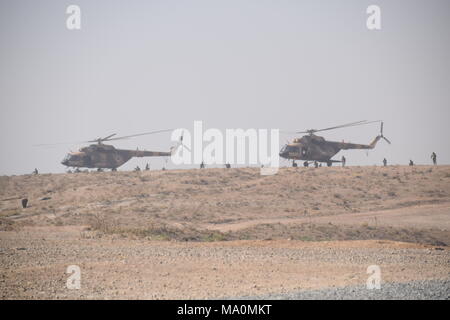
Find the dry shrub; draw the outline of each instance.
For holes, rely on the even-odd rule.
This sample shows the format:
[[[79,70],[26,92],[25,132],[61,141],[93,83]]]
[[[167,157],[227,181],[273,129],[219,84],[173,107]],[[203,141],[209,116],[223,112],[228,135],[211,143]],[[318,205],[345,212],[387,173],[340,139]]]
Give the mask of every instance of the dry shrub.
[[[93,214],[90,220],[90,225],[92,229],[100,232],[106,234],[112,234],[117,232],[119,228],[118,225],[117,221],[113,219],[108,219],[105,214],[98,213],[94,214]]]
[[[12,221],[9,219],[1,218],[0,216],[0,231],[12,231],[17,229],[17,227],[14,221]]]
[[[203,230],[190,227],[183,227],[181,228],[173,227],[163,223],[159,223],[151,222],[144,226],[140,227],[121,227],[116,220],[108,219],[105,215],[99,214],[93,214],[90,225],[92,230],[108,235],[119,235],[123,237],[127,237],[154,240],[167,241],[171,240],[180,241],[222,241],[229,240],[227,234],[217,231]]]

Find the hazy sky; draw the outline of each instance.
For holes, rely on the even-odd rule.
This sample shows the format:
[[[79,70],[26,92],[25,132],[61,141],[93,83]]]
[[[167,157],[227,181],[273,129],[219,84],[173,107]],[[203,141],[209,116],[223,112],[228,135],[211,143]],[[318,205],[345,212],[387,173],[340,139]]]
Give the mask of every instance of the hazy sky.
[[[349,164],[373,165],[386,157],[390,163],[406,164],[411,159],[418,163],[430,163],[431,151],[438,153],[438,163],[450,163],[450,0],[344,1],[187,0],[181,1],[81,1],[38,1],[0,0],[0,175],[29,173],[36,167],[42,172],[62,172],[65,168],[59,163],[69,150],[76,150],[81,144],[58,145],[52,148],[34,147],[33,144],[83,141],[114,133],[125,135],[161,129],[184,127],[191,129],[194,120],[202,120],[207,128],[279,128],[284,130],[320,128],[354,121],[384,119],[386,136],[393,142],[391,146],[381,141],[374,151],[344,151]],[[379,133],[378,125],[324,132],[326,138],[367,144]],[[171,145],[169,133],[114,143],[116,147],[166,151]],[[369,31],[366,27],[366,9],[371,3],[381,6],[382,31]],[[81,7],[81,30],[70,31],[66,27],[66,9],[71,3]],[[133,159],[120,169],[129,169],[150,162],[153,168],[162,168],[163,159]],[[293,137],[281,135],[280,146]]]

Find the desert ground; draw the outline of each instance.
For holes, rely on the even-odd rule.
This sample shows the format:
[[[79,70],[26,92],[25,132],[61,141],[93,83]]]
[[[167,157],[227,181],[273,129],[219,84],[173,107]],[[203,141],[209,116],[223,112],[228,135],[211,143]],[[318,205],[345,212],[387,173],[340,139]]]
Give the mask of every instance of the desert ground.
[[[284,299],[309,298],[372,298],[365,287],[368,277],[367,268],[372,265],[380,266],[382,287],[374,298],[416,298],[449,299],[450,292],[450,166],[369,166],[363,167],[282,168],[274,176],[262,176],[258,168],[204,169],[128,172],[100,172],[11,176],[0,176],[0,294],[2,299],[157,299],[277,298]],[[79,266],[81,273],[81,289],[67,289],[67,267],[71,265]],[[28,198],[28,208],[21,208],[22,198]],[[341,289],[352,292],[352,297],[341,293]]]

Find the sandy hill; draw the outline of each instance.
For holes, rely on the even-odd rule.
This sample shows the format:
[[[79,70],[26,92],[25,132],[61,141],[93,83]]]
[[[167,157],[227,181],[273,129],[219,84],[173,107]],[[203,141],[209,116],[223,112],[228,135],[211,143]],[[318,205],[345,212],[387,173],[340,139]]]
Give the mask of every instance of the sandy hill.
[[[449,286],[450,204],[450,166],[388,166],[390,167],[283,168],[275,176],[261,176],[257,168],[94,173],[33,175],[0,177],[0,298],[5,299],[213,299],[227,297],[273,297],[287,299],[306,296],[319,298],[448,299]],[[382,273],[382,290],[366,290],[368,266],[378,265]],[[80,290],[69,290],[67,268],[74,265],[82,271]],[[29,207],[21,209],[21,198],[29,199]]]
[[[47,174],[0,177],[0,229],[5,230],[18,230],[24,226],[84,226],[83,237],[97,237],[107,235],[183,240],[284,239],[319,240],[387,239],[438,244],[450,244],[450,166],[390,166],[386,167],[282,168],[275,176],[261,176],[258,168],[226,169],[206,169],[130,172],[99,172],[64,174]],[[21,209],[20,198],[28,198],[29,208]]]

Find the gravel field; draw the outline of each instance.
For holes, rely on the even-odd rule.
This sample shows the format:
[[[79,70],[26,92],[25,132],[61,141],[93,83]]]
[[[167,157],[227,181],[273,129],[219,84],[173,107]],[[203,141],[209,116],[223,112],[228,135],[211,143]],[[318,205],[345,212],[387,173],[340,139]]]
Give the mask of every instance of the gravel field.
[[[294,293],[303,290],[316,290],[333,286],[338,287],[365,285],[368,276],[367,269],[369,265],[380,265],[383,282],[404,282],[435,279],[450,279],[450,252],[447,248],[389,241],[366,240],[362,241],[334,241],[312,242],[281,240],[270,240],[199,242],[154,241],[121,239],[82,239],[77,232],[66,227],[27,228],[19,232],[0,232],[0,293],[2,299],[211,299],[260,295],[276,292],[289,298],[296,298]],[[66,271],[69,265],[78,265],[81,271],[81,289],[71,291],[65,286],[69,276]]]
[[[450,296],[450,280],[446,279],[442,280],[435,280],[415,281],[404,283],[383,283],[380,289],[375,289],[369,290],[365,285],[350,286],[335,288],[326,288],[318,290],[302,290],[279,294],[274,293],[270,294],[252,296],[238,297],[232,297],[229,299],[235,299],[250,300],[254,299],[259,300],[449,300]]]
[[[255,297],[263,299],[448,299],[450,275],[450,166],[385,167],[282,168],[276,176],[260,176],[258,168],[89,173],[77,174],[53,174],[0,177],[0,299],[217,299],[225,297]],[[373,265],[380,266],[383,286],[380,291],[367,291],[365,285],[368,277],[367,268]],[[81,289],[67,288],[68,266],[78,266],[81,273]],[[23,196],[29,198],[29,207],[21,209],[20,200]]]

